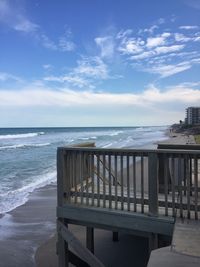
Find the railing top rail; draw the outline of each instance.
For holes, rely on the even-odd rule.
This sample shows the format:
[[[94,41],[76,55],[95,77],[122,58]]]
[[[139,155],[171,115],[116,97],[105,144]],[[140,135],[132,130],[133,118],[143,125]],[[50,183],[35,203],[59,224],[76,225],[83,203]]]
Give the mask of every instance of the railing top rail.
[[[58,147],[58,150],[62,150],[64,152],[68,152],[72,151],[83,152],[100,153],[105,154],[105,153],[114,154],[125,154],[123,155],[130,154],[141,155],[146,156],[150,153],[165,154],[176,154],[181,155],[179,154],[186,155],[199,155],[200,157],[200,150],[194,150],[174,149],[143,149],[115,148],[107,148],[87,147],[75,147],[65,146],[63,147]]]

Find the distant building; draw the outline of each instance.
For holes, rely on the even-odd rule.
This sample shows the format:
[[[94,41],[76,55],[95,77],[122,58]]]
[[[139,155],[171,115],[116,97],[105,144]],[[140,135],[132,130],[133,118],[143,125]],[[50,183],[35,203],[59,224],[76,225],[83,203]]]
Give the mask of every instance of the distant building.
[[[186,118],[185,120],[186,124],[192,125],[196,124],[200,124],[200,107],[188,107],[186,110]]]

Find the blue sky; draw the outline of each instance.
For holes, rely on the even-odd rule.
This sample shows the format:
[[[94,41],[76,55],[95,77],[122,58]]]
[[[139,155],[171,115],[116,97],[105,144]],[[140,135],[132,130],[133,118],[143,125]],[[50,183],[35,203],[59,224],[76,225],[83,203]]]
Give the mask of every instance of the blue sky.
[[[0,127],[63,126],[124,126],[147,125],[164,125],[173,123],[184,118],[186,106],[198,106],[200,104],[200,0],[170,0],[166,1],[156,0],[58,0],[0,0]]]

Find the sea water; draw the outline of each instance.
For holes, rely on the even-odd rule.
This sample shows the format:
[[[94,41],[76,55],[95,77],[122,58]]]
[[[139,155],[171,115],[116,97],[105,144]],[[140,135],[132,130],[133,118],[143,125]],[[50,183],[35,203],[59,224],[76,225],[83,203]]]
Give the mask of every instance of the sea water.
[[[165,134],[167,126],[155,127],[151,127],[115,127],[81,128],[10,128],[0,129],[0,214],[8,212],[23,204],[28,200],[30,193],[36,189],[52,183],[56,183],[56,151],[57,147],[71,145],[84,142],[95,142],[97,147],[110,148],[112,147],[119,148],[127,147],[132,148],[146,147],[166,138]]]
[[[34,255],[38,247],[55,234],[56,227],[56,151],[58,146],[67,146],[84,142],[95,142],[97,147],[112,148],[110,147],[123,148],[151,148],[156,147],[156,142],[166,138],[165,134],[167,127],[109,127],[103,128],[30,128],[0,129],[0,252],[0,267],[35,267]],[[148,243],[144,240],[132,239],[130,257],[134,257],[134,261],[136,264],[140,262],[140,266],[145,266],[146,262],[145,253]],[[102,242],[103,247],[108,237],[108,233],[105,233]],[[135,245],[134,254],[133,256],[132,249]]]

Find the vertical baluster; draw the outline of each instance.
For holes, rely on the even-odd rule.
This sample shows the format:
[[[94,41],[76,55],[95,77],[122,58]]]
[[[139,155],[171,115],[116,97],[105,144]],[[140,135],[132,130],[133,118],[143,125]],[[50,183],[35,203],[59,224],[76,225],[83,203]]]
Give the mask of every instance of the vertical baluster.
[[[118,207],[117,203],[118,205],[118,198],[117,200],[118,196],[117,190],[118,188],[118,167],[117,156],[115,153],[114,171],[115,169],[114,174],[115,172],[115,209],[119,208]]]
[[[193,160],[191,156],[190,155],[189,162],[189,169],[190,183],[190,189],[192,186],[192,181],[193,183],[192,178],[192,160]],[[192,196],[192,191],[190,191],[190,195]]]
[[[166,154],[164,154],[164,185],[165,201],[165,216],[168,216],[168,186],[169,178],[168,180],[169,174],[168,169],[169,171],[169,167],[168,163],[169,165],[168,159]]]
[[[175,216],[175,168],[174,157],[172,154],[171,163],[171,171],[172,187],[172,216]]]
[[[105,209],[106,205],[106,165],[105,154],[103,154],[103,206]]]
[[[69,173],[70,174],[69,176],[70,188],[69,195],[70,193],[69,200],[71,202],[73,202],[73,198],[71,194],[71,190],[73,187],[73,151],[70,152],[69,161],[70,169]]]
[[[141,212],[144,213],[144,158],[142,154],[141,159]]]
[[[92,174],[91,172],[92,184],[92,206],[94,206],[94,194],[95,180],[95,171],[94,156],[95,156],[93,152],[91,155],[91,170]]]
[[[178,160],[178,183],[179,191],[180,207],[179,205],[180,213],[180,217],[183,218],[183,197],[182,192],[183,194],[182,189],[183,191],[182,187],[182,183],[183,177],[182,178],[183,172],[182,174],[183,170],[183,159],[179,153]]]
[[[120,163],[121,173],[121,210],[125,209],[124,208],[124,183],[123,178],[124,180],[123,173],[123,158],[124,160],[123,155],[121,155],[120,157],[120,161],[121,165]]]
[[[66,159],[67,165],[66,163],[65,169],[67,166],[66,173],[67,174],[65,178],[65,179],[69,180],[65,182],[68,184],[68,195],[67,199],[69,204],[71,201],[71,193],[70,195],[71,189],[71,175],[72,171],[71,160],[71,152],[69,153],[67,153]]]
[[[194,189],[195,205],[195,220],[198,220],[198,160],[196,155],[195,154],[194,161]]]
[[[72,161],[73,155],[73,151],[70,151],[69,156],[69,167],[70,165],[69,172],[69,176],[70,190],[71,192],[71,188],[73,187],[72,181],[73,181],[72,177],[73,169],[73,159]]]
[[[112,206],[112,200],[111,197],[112,199],[111,188],[112,183],[111,178],[112,180],[111,175],[111,156],[109,153],[108,158],[108,162],[109,176],[109,207],[111,210]]]
[[[84,160],[85,168],[85,172],[86,186],[86,205],[89,205],[89,200],[88,189],[89,185],[88,181],[89,177],[89,154],[87,154],[89,153],[85,154],[85,162]]]
[[[186,160],[186,178],[187,192],[186,190],[187,194],[187,218],[190,219],[190,180],[189,165],[189,156],[187,155],[185,156]]]
[[[158,214],[158,206],[159,208],[158,201],[158,154],[155,152],[150,152],[148,155],[148,179],[149,179],[148,183],[148,187],[149,195],[148,193],[149,199],[149,215],[152,216],[157,216]]]
[[[81,193],[80,191],[81,195],[80,193],[81,197],[81,204],[83,204],[83,190],[84,192],[83,183],[84,176],[83,178],[84,174],[84,166],[83,162],[84,158],[84,153],[82,152],[80,152],[80,175],[81,189],[80,187]]]
[[[184,158],[184,196],[186,196],[186,191],[187,193],[186,186],[187,186],[186,181],[187,181],[186,174],[186,163],[187,165],[186,160],[187,162],[185,155]]]
[[[97,206],[100,207],[100,156],[98,152],[97,157]]]
[[[75,191],[75,195],[74,199],[75,205],[77,202],[77,171],[78,165],[77,156],[77,152],[74,152],[74,158],[73,156],[74,166],[74,186],[73,184]]]
[[[185,156],[186,160],[186,179],[187,191],[186,189],[187,195],[187,218],[190,219],[190,180],[189,165],[189,156],[187,155]]]
[[[130,176],[129,167],[130,169],[129,162],[129,155],[127,155],[127,160],[126,158],[127,162],[127,208],[129,212],[130,210],[130,179],[129,174]]]
[[[133,157],[133,187],[134,201],[134,212],[137,212],[137,198],[136,191],[137,193],[136,188],[136,159],[134,154]]]

